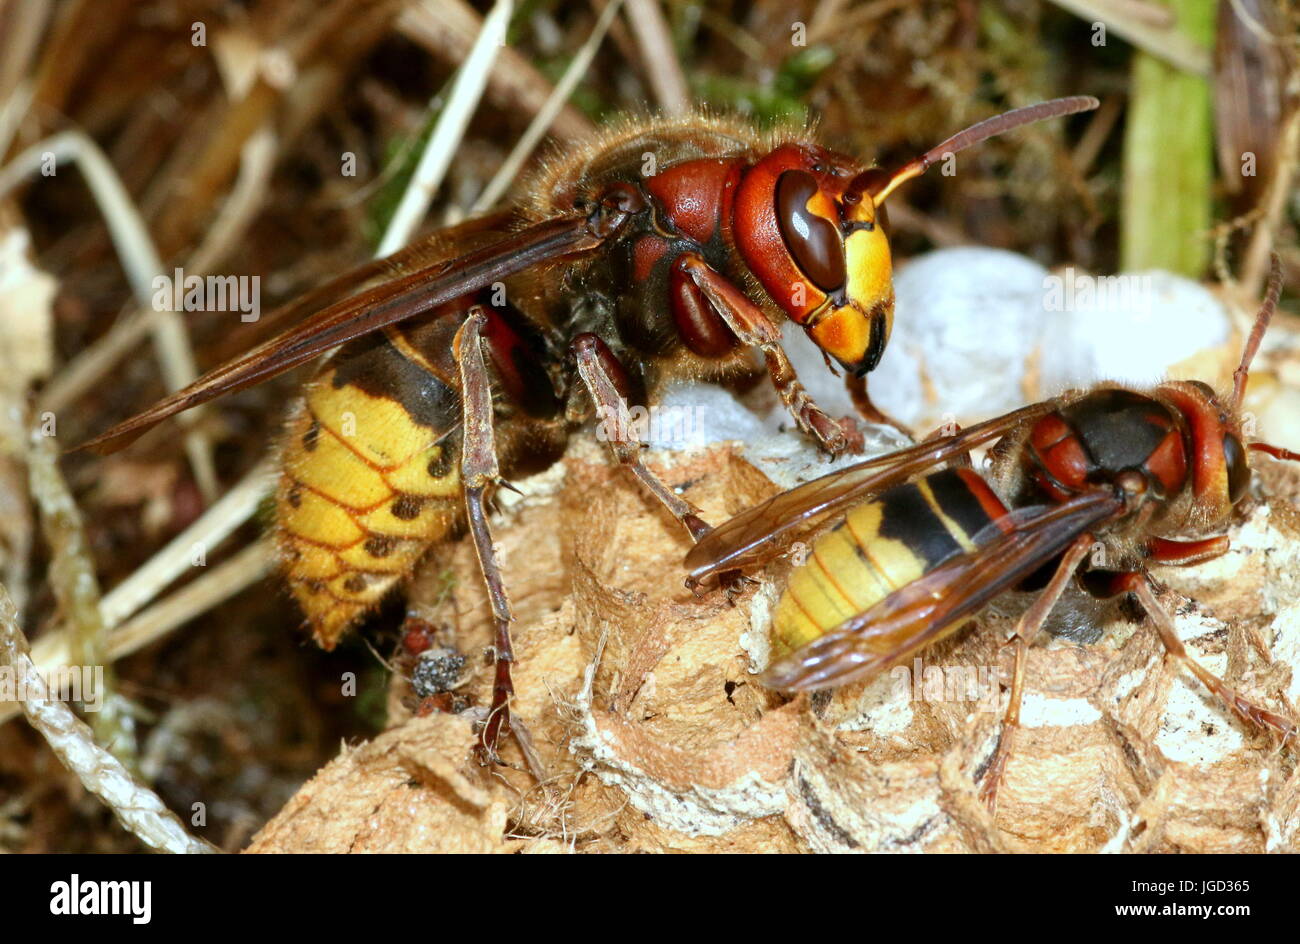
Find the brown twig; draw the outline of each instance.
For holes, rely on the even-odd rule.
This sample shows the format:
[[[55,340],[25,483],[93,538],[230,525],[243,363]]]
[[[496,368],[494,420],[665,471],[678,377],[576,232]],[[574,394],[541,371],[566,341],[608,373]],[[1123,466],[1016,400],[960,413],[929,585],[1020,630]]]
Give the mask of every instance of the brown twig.
[[[645,65],[646,76],[661,111],[670,115],[684,114],[691,108],[692,97],[675,50],[667,23],[657,0],[627,0],[626,15],[633,29],[633,33],[640,48]]]
[[[1291,109],[1278,138],[1277,158],[1273,177],[1263,202],[1263,217],[1256,226],[1246,250],[1242,266],[1242,288],[1246,298],[1257,298],[1266,277],[1275,236],[1285,211],[1288,196],[1300,162],[1300,105]]]
[[[1052,0],[1059,6],[1085,20],[1102,23],[1133,45],[1177,68],[1196,75],[1209,76],[1211,69],[1211,59],[1209,50],[1189,39],[1172,22],[1154,22],[1148,11],[1150,5],[1135,3],[1131,0]]]

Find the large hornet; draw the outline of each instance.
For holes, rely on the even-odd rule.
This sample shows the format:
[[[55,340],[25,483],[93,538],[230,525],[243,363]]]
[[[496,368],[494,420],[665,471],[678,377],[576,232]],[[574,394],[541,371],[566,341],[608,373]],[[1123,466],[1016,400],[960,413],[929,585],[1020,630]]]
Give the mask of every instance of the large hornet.
[[[1009,590],[1041,590],[1019,619],[1013,634],[1014,666],[1001,736],[980,791],[992,807],[1018,728],[1026,651],[1073,580],[1096,598],[1131,594],[1146,612],[1168,652],[1243,720],[1295,736],[1297,722],[1254,703],[1190,658],[1152,586],[1149,565],[1191,566],[1227,552],[1230,539],[1222,533],[1252,482],[1248,449],[1295,461],[1300,454],[1244,438],[1240,409],[1250,366],[1280,294],[1281,273],[1275,256],[1270,284],[1226,397],[1200,381],[1168,381],[1146,391],[1111,385],[1067,393],[898,452],[844,468],[780,494],[726,521],[695,544],[686,558],[689,586],[701,587],[723,573],[754,568],[802,545],[809,553],[793,570],[771,618],[772,663],[761,677],[767,686],[790,692],[819,690],[870,678],[965,625],[984,605]],[[986,476],[970,468],[969,450],[993,441]]]
[[[674,378],[722,379],[752,370],[751,350],[761,350],[771,381],[800,429],[832,454],[852,448],[856,426],[825,414],[802,388],[780,343],[782,319],[792,319],[846,372],[861,408],[873,415],[864,376],[877,365],[890,333],[894,304],[884,199],[942,157],[1019,125],[1096,108],[1096,99],[1072,96],[1023,108],[977,123],[891,173],[829,150],[802,134],[761,134],[735,121],[701,117],[617,126],[584,150],[552,160],[531,183],[529,198],[510,209],[434,235],[394,255],[343,275],[271,317],[299,323],[85,444],[98,452],[114,452],[171,415],[294,368],[341,345],[310,382],[287,424],[276,504],[276,533],[285,577],[321,646],[328,649],[410,571],[430,545],[467,521],[488,589],[495,623],[495,695],[480,743],[490,757],[509,716],[512,613],[487,524],[485,498],[506,479],[556,461],[571,430],[592,416],[623,417]],[[639,458],[639,443],[626,431],[612,438],[613,453],[696,539],[709,530],[694,508],[656,478]]]

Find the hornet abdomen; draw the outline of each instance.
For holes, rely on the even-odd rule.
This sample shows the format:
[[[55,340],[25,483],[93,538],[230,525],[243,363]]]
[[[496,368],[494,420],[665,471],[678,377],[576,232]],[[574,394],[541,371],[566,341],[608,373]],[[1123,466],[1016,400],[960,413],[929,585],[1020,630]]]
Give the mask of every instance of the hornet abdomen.
[[[971,552],[998,532],[988,527],[1007,513],[1004,505],[980,477],[968,469],[948,469],[883,491],[879,496],[852,509],[840,523],[814,540],[806,561],[795,569],[776,608],[772,624],[773,658],[779,658],[816,639],[847,620],[861,614],[897,590],[913,582],[956,555]]]
[[[307,387],[302,404],[290,418],[282,448],[282,473],[276,499],[276,536],[285,577],[322,647],[331,650],[345,630],[379,601],[411,569],[430,545],[452,531],[460,517],[459,398],[410,339],[394,328],[384,334],[349,344]]]

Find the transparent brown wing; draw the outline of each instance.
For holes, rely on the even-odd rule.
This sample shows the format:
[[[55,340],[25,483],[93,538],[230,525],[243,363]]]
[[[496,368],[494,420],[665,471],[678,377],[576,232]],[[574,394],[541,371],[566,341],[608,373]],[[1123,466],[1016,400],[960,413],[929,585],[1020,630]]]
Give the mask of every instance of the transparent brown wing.
[[[780,494],[733,517],[706,534],[687,554],[684,563],[694,584],[723,571],[753,568],[779,556],[795,541],[820,525],[831,515],[844,510],[868,496],[912,478],[1004,434],[1023,422],[1039,417],[1052,409],[1052,402],[1046,401],[1019,409],[954,434],[848,466]]]
[[[961,622],[1064,550],[1078,538],[1123,509],[1123,502],[1107,490],[1088,493],[1056,506],[1017,509],[989,527],[1002,530],[977,551],[955,557],[768,668],[761,679],[766,686],[784,690],[813,690],[841,685],[864,679],[894,664],[959,627]]]
[[[460,255],[499,241],[521,222],[513,210],[503,210],[472,219],[422,235],[408,246],[388,256],[366,261],[325,282],[306,291],[248,325],[243,325],[227,339],[216,344],[215,351],[225,351],[227,357],[241,356],[254,345],[248,338],[268,338],[314,312],[383,281],[419,270],[438,266]]]
[[[163,420],[222,395],[252,386],[304,363],[342,343],[428,311],[503,278],[544,263],[597,248],[605,238],[591,234],[586,215],[545,220],[457,258],[423,265],[401,274],[410,265],[431,253],[431,246],[424,242],[385,260],[363,266],[361,270],[368,278],[385,268],[396,276],[324,307],[281,334],[205,374],[189,386],[166,397],[153,406],[79,446],[104,454],[117,451]]]

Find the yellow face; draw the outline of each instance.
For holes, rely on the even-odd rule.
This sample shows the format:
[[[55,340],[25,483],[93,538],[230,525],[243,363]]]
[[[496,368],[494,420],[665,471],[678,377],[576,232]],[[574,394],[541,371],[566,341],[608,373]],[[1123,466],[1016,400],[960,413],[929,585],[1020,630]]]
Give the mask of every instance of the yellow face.
[[[885,229],[870,198],[864,195],[858,202],[835,204],[841,224],[845,276],[842,293],[828,295],[822,307],[811,314],[805,323],[809,334],[820,348],[850,370],[863,374],[875,367],[891,333],[894,308],[890,249]]]
[[[741,256],[769,295],[795,323],[802,325],[820,349],[859,376],[876,367],[892,327],[893,303],[890,256],[884,214],[879,212],[868,188],[875,170],[863,171],[857,161],[811,145],[788,144],[778,147],[744,173],[734,198],[732,231]]]

